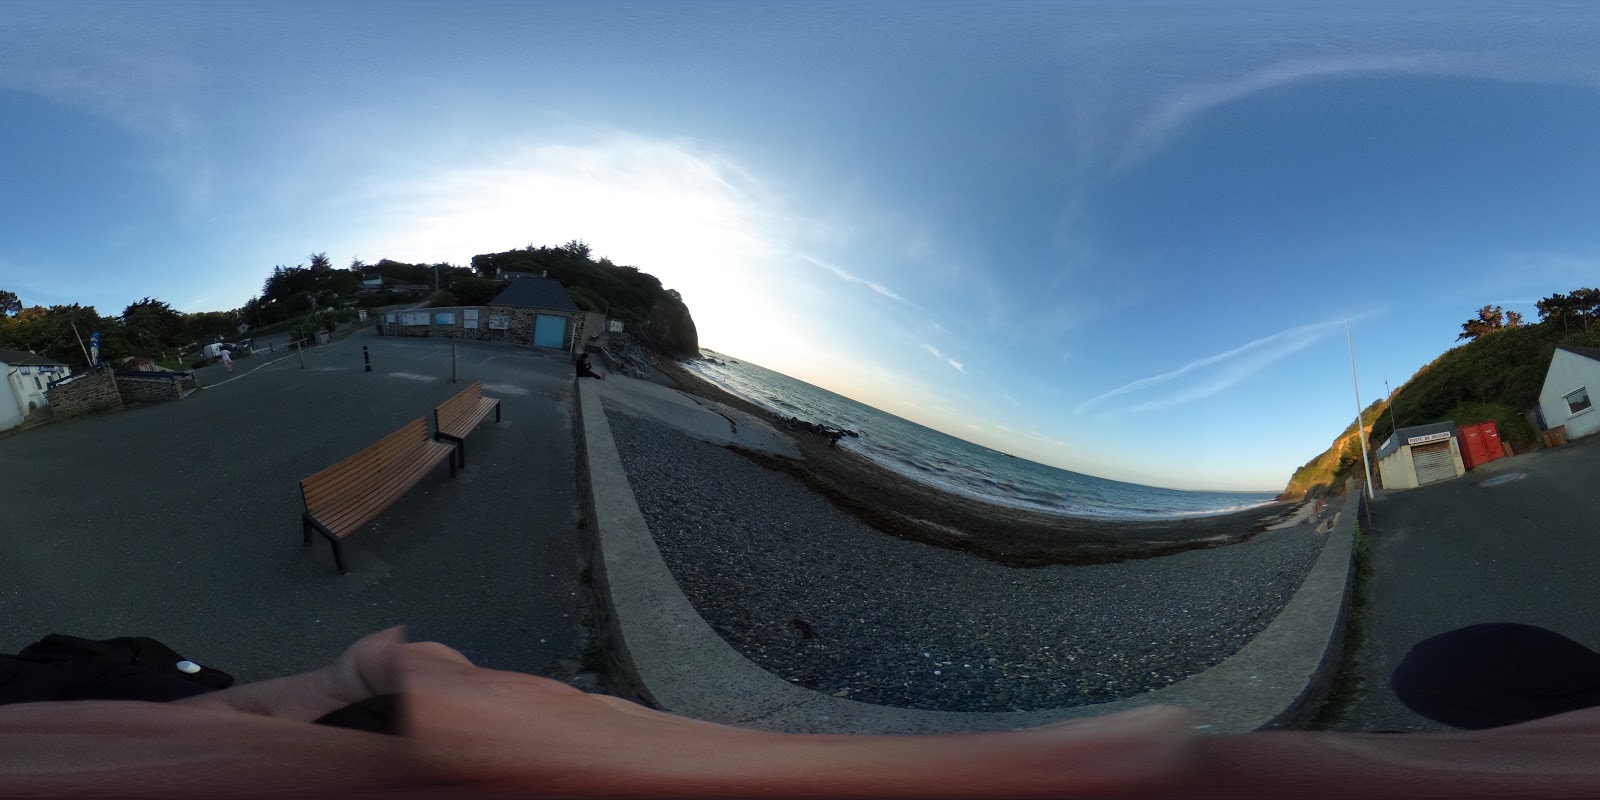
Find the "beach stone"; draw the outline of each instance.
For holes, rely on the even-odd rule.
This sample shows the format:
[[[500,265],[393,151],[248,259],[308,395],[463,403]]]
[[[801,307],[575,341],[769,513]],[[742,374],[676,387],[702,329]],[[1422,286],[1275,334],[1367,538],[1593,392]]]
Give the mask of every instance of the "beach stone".
[[[697,440],[606,402],[607,413],[625,469],[663,557],[694,607],[721,636],[758,665],[796,684],[830,695],[848,685],[850,698],[870,703],[939,710],[1039,709],[1102,702],[1159,688],[1213,666],[1238,650],[1271,621],[1308,572],[1325,539],[1303,526],[1259,533],[1243,543],[1156,558],[1093,566],[1008,567],[957,552],[883,535],[787,475],[767,470],[735,452]],[[792,622],[803,619],[818,635],[808,640]]]

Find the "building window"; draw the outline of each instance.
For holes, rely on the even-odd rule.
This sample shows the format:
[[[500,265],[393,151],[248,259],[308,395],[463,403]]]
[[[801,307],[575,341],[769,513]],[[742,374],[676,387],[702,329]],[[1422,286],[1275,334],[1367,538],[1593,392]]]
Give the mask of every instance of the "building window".
[[[42,391],[43,387],[39,377],[34,375],[34,381],[36,386],[36,390]]]
[[[1581,388],[1565,395],[1564,398],[1569,407],[1569,416],[1577,414],[1590,408],[1591,402],[1587,394],[1586,388]]]

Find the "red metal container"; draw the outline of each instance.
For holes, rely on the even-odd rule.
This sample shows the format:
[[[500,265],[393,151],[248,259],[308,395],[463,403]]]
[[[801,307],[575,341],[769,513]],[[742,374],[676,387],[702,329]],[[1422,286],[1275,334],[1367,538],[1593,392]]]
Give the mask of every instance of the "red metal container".
[[[1464,465],[1468,470],[1490,461],[1505,457],[1504,449],[1501,442],[1496,422],[1490,421],[1473,425],[1459,427],[1457,435],[1460,445],[1460,450]]]

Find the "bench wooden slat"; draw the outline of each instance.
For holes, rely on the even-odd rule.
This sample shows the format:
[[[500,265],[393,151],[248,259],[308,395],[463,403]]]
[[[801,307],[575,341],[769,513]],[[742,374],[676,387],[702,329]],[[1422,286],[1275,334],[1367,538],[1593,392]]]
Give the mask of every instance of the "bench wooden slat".
[[[426,435],[425,426],[420,430],[408,432],[408,439],[389,442],[381,441],[349,459],[349,463],[323,475],[320,481],[314,484],[308,479],[302,483],[308,510],[317,516],[331,502],[352,493],[359,493],[363,487],[375,481],[378,476],[390,470],[394,462],[430,442]]]
[[[344,490],[352,480],[358,480],[375,466],[385,463],[395,455],[428,440],[426,422],[424,418],[419,417],[398,430],[350,457],[301,481],[301,485],[309,505],[315,505],[319,497]]]
[[[427,441],[418,445],[418,449],[405,455],[403,460],[390,463],[372,473],[365,481],[352,485],[347,493],[330,499],[315,516],[326,523],[339,517],[348,507],[372,501],[380,502],[392,494],[403,494],[408,485],[405,480],[420,467],[424,472],[436,464],[439,457],[447,452],[439,448],[440,443]]]
[[[392,435],[371,445],[340,463],[302,481],[302,485],[311,492],[330,487],[336,488],[348,482],[354,477],[365,475],[370,469],[381,466],[396,455],[416,446],[418,442],[427,440],[425,423],[420,427],[412,423],[402,432],[404,436]]]
[[[457,465],[465,467],[465,437],[493,410],[498,423],[500,399],[481,396],[481,382],[475,382],[434,408],[434,416],[436,436],[452,439],[457,449]]]
[[[475,401],[473,408],[458,410],[448,422],[441,413],[439,420],[439,432],[449,436],[460,438],[471,432],[483,419],[493,412],[499,401],[493,398],[480,398]]]
[[[455,448],[448,444],[435,441],[429,437],[426,418],[419,417],[353,455],[301,481],[302,494],[306,509],[305,536],[309,545],[313,526],[329,537],[340,573],[346,572],[340,541],[373,520],[393,504],[442,461],[451,459],[451,474],[455,474]]]
[[[431,450],[424,459],[409,463],[407,470],[390,473],[384,483],[372,488],[368,494],[354,498],[355,502],[329,512],[327,517],[316,515],[336,536],[343,538],[371,521],[389,507],[445,458],[451,457],[453,448],[443,443],[429,442]]]

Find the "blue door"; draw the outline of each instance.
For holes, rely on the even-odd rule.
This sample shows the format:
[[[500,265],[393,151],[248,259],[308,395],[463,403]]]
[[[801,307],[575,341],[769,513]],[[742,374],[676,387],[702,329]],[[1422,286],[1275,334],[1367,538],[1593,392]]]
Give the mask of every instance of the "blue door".
[[[538,314],[536,318],[534,337],[534,345],[540,347],[554,348],[558,349],[564,347],[567,318],[560,316]]]

